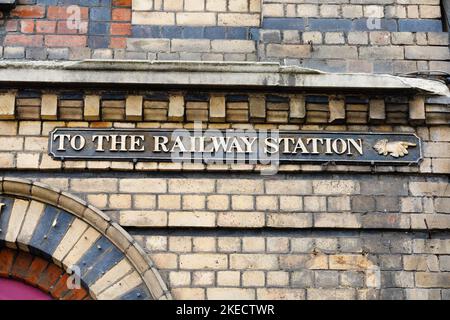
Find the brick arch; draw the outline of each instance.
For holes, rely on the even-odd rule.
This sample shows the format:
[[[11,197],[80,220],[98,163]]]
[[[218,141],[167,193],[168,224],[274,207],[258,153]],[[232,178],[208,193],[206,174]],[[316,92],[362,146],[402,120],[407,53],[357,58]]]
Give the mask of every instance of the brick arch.
[[[54,299],[63,300],[91,300],[88,288],[83,287],[74,289],[67,289],[67,282],[69,275],[60,267],[53,263],[24,251],[7,248],[0,248],[0,278],[6,278],[18,280],[32,286],[49,295]]]
[[[0,245],[15,249],[19,249],[52,261],[65,270],[74,265],[79,267],[81,280],[93,299],[171,299],[171,295],[158,271],[142,249],[125,230],[101,211],[75,196],[38,182],[15,178],[0,178],[0,201],[3,205],[0,215]]]

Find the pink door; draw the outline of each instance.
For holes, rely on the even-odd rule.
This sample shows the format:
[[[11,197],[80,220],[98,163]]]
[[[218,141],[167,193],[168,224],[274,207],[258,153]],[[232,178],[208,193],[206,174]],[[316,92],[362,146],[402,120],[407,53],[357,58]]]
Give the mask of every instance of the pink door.
[[[52,300],[52,297],[49,295],[36,288],[16,280],[0,278],[0,300]]]

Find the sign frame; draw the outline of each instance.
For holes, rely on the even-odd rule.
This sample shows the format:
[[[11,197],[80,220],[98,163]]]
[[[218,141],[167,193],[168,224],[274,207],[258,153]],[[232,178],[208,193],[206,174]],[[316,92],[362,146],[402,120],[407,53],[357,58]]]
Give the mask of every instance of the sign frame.
[[[278,130],[278,134],[291,134],[295,135],[302,134],[321,135],[326,134],[343,136],[348,135],[381,136],[379,137],[400,136],[414,136],[417,140],[418,157],[416,161],[404,160],[400,157],[396,158],[390,156],[386,156],[387,160],[360,159],[356,160],[346,159],[341,160],[331,159],[327,160],[321,159],[313,159],[315,160],[301,158],[291,159],[287,159],[279,158],[279,164],[294,164],[306,163],[311,164],[322,164],[326,163],[356,165],[354,164],[385,165],[418,165],[423,159],[423,141],[415,132],[375,132],[371,131],[367,132],[339,131],[310,131]],[[55,154],[52,147],[54,134],[60,130],[72,132],[100,131],[112,134],[118,133],[137,134],[140,132],[149,132],[164,133],[169,135],[176,130],[184,130],[194,134],[194,130],[181,128],[165,129],[155,128],[74,128],[56,127],[49,132],[48,149],[48,154],[55,160],[59,160],[63,161],[70,160],[103,161],[140,162],[170,162],[172,157],[164,157],[158,156],[155,152],[153,157],[127,156],[123,157],[123,153],[118,152],[116,156],[107,156],[101,155],[88,157],[77,154],[69,154],[62,156]],[[249,129],[231,129],[213,129],[221,132],[234,131],[244,132]],[[190,161],[201,161],[202,159],[191,157]],[[262,159],[258,158],[252,160],[259,162]],[[257,132],[259,129],[251,129]],[[209,129],[202,129],[204,131]]]

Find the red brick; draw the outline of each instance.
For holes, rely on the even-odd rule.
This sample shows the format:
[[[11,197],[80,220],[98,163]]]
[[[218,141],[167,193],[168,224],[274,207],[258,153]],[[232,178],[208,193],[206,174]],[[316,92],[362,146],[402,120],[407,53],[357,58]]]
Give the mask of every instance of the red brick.
[[[75,289],[67,291],[65,295],[59,298],[62,300],[83,300],[87,295],[87,291],[82,288],[80,289]]]
[[[45,7],[37,5],[19,5],[11,11],[10,15],[11,17],[30,18],[40,18],[44,17],[45,13]]]
[[[112,48],[117,49],[126,48],[126,38],[118,37],[112,37],[110,40],[110,48]]]
[[[14,32],[18,30],[18,21],[16,20],[10,20],[6,22],[6,31],[9,32]]]
[[[39,35],[23,35],[9,34],[5,36],[4,45],[11,46],[24,46],[35,47],[39,47],[43,45],[43,36]]]
[[[112,20],[115,21],[131,21],[131,10],[129,9],[121,8],[117,8],[112,10]]]
[[[38,280],[37,285],[40,289],[44,291],[49,292],[51,288],[58,280],[62,275],[62,270],[57,266],[53,264],[49,264],[47,268],[41,275]]]
[[[39,33],[55,33],[56,27],[56,21],[36,21],[36,32]]]
[[[84,298],[89,295],[88,294],[84,288],[76,289],[69,289],[67,286],[67,281],[69,277],[69,275],[68,274],[64,274],[58,281],[54,286],[54,290],[51,290],[51,294],[54,298],[67,300],[71,299],[72,300],[80,300]]]
[[[45,38],[45,45],[49,47],[85,47],[87,42],[87,40],[86,36],[76,35],[46,35]]]
[[[47,10],[47,18],[50,19],[66,19],[71,16],[73,15],[73,11],[67,11],[68,7],[54,6],[49,6]],[[79,7],[80,9],[80,17],[83,21],[88,19],[88,8],[86,7]]]
[[[15,256],[16,252],[12,250],[8,249],[4,249],[0,250],[0,277],[6,277],[8,276],[14,261]]]
[[[111,24],[111,32],[110,30],[111,35],[131,35],[131,25],[127,23],[115,23]]]
[[[123,7],[131,7],[132,0],[113,0],[112,5],[116,7],[118,6]]]
[[[57,33],[60,34],[76,34],[78,33],[78,29],[69,29],[67,24],[66,21],[58,21],[57,26]]]
[[[67,280],[69,277],[69,275],[67,273],[60,277],[58,281],[54,286],[54,288],[50,291],[51,295],[55,298],[59,298],[68,290],[67,285]]]
[[[33,258],[29,253],[19,251],[17,255],[11,270],[11,275],[16,278],[22,279],[27,276],[30,266],[32,262]]]
[[[49,264],[48,262],[38,257],[35,257],[32,262],[28,271],[28,273],[25,278],[24,276],[24,281],[25,281],[33,285],[34,285],[38,282],[39,278],[44,271],[45,271]]]
[[[34,21],[32,20],[21,20],[20,24],[21,26],[21,32],[24,33],[33,33],[34,31]]]

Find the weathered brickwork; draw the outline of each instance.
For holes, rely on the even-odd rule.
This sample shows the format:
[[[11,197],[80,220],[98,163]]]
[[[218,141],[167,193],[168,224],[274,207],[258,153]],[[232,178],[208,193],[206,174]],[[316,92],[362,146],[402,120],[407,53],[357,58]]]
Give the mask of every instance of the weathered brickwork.
[[[33,4],[23,1],[3,21],[4,34],[1,51],[3,59],[60,60],[79,60],[91,58],[111,59],[243,61],[277,61],[335,72],[355,72],[403,74],[420,70],[432,70],[449,71],[448,33],[443,28],[440,0],[392,1],[387,2],[335,1],[321,4],[314,0],[309,1],[217,0],[165,0],[151,1],[139,0],[89,1],[83,4],[53,3],[39,0]]]
[[[166,175],[149,178],[119,178],[106,173],[102,178],[67,174],[64,178],[43,174],[24,174],[27,178],[57,187],[76,195],[106,212],[123,226],[141,228],[133,230],[133,236],[144,248],[162,274],[175,298],[307,299],[449,299],[449,240],[439,237],[439,230],[449,230],[449,198],[448,177],[422,178],[414,175],[398,176],[386,175],[371,177],[364,175],[279,175],[275,178],[263,178],[251,175],[231,177],[185,174],[181,177]],[[347,233],[336,233],[336,229],[348,229]]]
[[[450,62],[448,26],[439,0],[132,0],[20,0],[14,9],[0,13],[0,235],[0,276],[23,280],[60,299],[388,299],[450,299],[450,117],[448,85]],[[273,175],[261,174],[264,165],[85,160],[53,160],[48,153],[49,133],[56,128],[129,128],[194,129],[201,121],[202,129],[274,129],[296,131],[414,133],[422,140],[423,159],[417,164],[399,165],[312,163],[282,164]],[[82,264],[83,289],[76,293],[66,291],[63,285],[72,264]],[[447,85],[415,78],[418,70],[422,76],[445,80]],[[75,63],[85,59],[111,60]],[[175,60],[164,63],[151,60]]]

